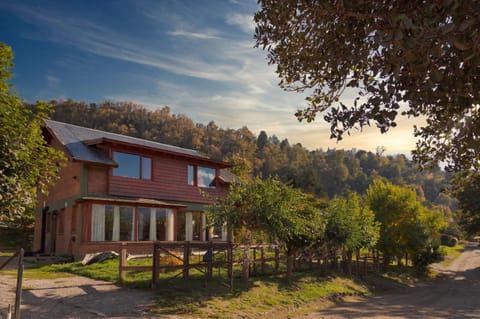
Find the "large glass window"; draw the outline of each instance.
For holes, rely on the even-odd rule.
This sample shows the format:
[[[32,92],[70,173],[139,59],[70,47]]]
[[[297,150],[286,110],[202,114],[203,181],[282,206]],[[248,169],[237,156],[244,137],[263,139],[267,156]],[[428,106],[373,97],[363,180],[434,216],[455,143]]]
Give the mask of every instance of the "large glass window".
[[[105,211],[104,219],[105,217],[104,225],[105,223],[104,230],[104,239],[102,240],[108,241],[112,241],[113,239],[114,218],[114,207],[112,206],[103,206]],[[98,239],[101,240],[103,239]]]
[[[192,222],[191,220],[192,226],[192,240],[200,240],[201,238],[201,230],[202,232],[201,225],[202,227],[201,218],[201,213],[197,212],[193,213],[192,211]]]
[[[152,171],[151,162],[151,158],[147,157],[143,157],[138,155],[119,152],[113,152],[113,156],[118,165],[119,166],[113,169],[113,175],[116,176],[127,177],[141,179],[151,179],[151,169]]]
[[[143,179],[150,180],[151,178],[151,172],[152,168],[151,165],[151,158],[145,157],[141,157],[141,178]]]
[[[202,187],[215,188],[216,169],[214,168],[198,166],[188,165],[187,169],[188,175],[188,185],[197,186]]]
[[[167,231],[168,223],[167,216],[168,212],[166,210],[162,209],[157,209],[156,212],[156,239],[159,240],[167,240]]]
[[[187,166],[188,176],[188,185],[195,186],[196,181],[195,180],[195,167],[191,165],[189,165]]]
[[[185,212],[177,212],[176,217],[176,229],[177,231],[176,236],[176,240],[178,241],[182,241],[186,240],[186,228],[185,230],[186,224]]]
[[[194,241],[201,240],[202,224],[202,213],[198,212],[177,212],[176,217],[176,221],[177,233],[176,240],[181,241],[188,240],[186,241],[196,240]]]
[[[119,216],[120,220],[119,231],[119,239],[122,241],[126,241],[133,240],[133,208],[131,207],[119,207]]]
[[[168,234],[168,219],[167,217],[169,213],[169,209],[145,208],[142,207],[138,209],[138,240],[168,240],[167,232]]]
[[[212,168],[204,167],[199,167],[201,166],[197,167],[197,176],[198,182],[197,180],[197,185],[201,187],[215,187],[214,183],[213,183],[216,176],[216,170]]]
[[[118,240],[126,241],[133,240],[133,224],[134,211],[133,207],[125,207],[105,205],[92,205],[92,241],[120,241]]]
[[[142,241],[146,240],[150,240],[150,236],[151,216],[151,209],[149,208],[139,208],[138,211],[138,240]]]

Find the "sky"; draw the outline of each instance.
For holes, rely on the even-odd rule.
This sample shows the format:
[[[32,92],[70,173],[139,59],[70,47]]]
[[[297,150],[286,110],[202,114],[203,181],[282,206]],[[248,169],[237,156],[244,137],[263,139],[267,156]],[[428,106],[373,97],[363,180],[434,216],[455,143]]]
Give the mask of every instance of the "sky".
[[[297,110],[306,107],[305,94],[283,91],[278,85],[279,79],[275,72],[275,66],[268,66],[265,50],[255,48],[253,15],[259,9],[256,0],[116,0],[89,1],[73,0],[66,1],[34,0],[9,1],[0,0],[0,41],[12,46],[15,56],[12,83],[20,96],[28,101],[62,99],[90,102],[115,101],[131,101],[152,109],[169,106],[174,114],[185,114],[196,122],[206,124],[213,120],[219,127],[237,129],[246,126],[257,136],[263,129],[269,135],[275,135],[281,140],[287,138],[290,143],[300,143],[309,150],[334,148],[339,149],[361,149],[374,152],[378,146],[383,146],[388,154],[404,153],[408,156],[415,145],[412,120],[400,119],[397,127],[386,134],[381,134],[377,128],[367,128],[338,142],[329,138],[329,125],[323,121],[323,115],[319,115],[314,123],[299,122],[294,115]],[[347,94],[341,98],[346,104],[354,98]]]

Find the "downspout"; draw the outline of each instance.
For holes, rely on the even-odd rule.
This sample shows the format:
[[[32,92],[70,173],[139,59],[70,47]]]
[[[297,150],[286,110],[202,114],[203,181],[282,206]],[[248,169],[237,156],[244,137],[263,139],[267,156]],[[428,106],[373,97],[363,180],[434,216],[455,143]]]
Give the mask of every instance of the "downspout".
[[[46,233],[46,221],[47,213],[49,209],[49,206],[45,206],[42,210],[42,217],[41,236],[40,248],[39,253],[41,254],[45,253],[45,249]]]

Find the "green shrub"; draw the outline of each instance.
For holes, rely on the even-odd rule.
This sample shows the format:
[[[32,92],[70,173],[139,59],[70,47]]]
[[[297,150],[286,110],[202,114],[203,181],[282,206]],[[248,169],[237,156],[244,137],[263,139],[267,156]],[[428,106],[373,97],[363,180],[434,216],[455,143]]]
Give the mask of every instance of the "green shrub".
[[[438,246],[432,247],[434,246],[428,246],[427,248],[413,256],[413,261],[414,267],[420,270],[425,270],[427,266],[433,263],[442,261],[444,256],[444,255]]]

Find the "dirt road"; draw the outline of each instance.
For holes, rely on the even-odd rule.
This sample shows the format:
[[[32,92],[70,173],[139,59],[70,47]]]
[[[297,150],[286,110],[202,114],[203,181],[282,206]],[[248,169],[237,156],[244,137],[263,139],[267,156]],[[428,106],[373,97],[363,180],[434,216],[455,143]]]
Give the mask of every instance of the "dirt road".
[[[459,318],[480,318],[480,250],[477,243],[467,245],[465,251],[446,268],[436,268],[443,273],[441,278],[435,280],[430,283],[411,288],[407,288],[393,294],[368,298],[359,302],[346,303],[300,317],[306,319],[331,319],[352,318],[356,319],[363,318],[375,319],[392,318],[398,319],[405,318],[420,318],[424,319],[441,318],[450,319]]]
[[[470,244],[462,255],[456,259],[445,269],[437,268],[443,274],[441,278],[414,288],[405,288],[390,294],[368,298],[358,302],[349,302],[302,316],[297,319],[316,319],[367,318],[371,319],[390,318],[424,318],[428,319],[437,318],[453,319],[458,318],[480,318],[480,250],[477,244]],[[134,290],[118,287],[108,282],[98,281],[83,277],[73,276],[73,277],[45,280],[25,279],[22,302],[22,319],[63,318],[149,318],[156,317],[147,311],[154,302],[154,293],[150,290]],[[0,276],[0,318],[5,318],[6,305],[14,303],[15,278],[8,276]]]

